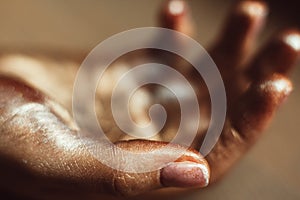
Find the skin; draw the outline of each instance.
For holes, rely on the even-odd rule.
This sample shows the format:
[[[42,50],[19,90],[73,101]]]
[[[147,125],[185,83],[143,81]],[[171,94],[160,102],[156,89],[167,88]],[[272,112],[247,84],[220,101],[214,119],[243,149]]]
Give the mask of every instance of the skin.
[[[222,177],[230,168],[257,140],[269,124],[277,109],[292,91],[292,85],[287,76],[294,65],[300,53],[300,36],[298,30],[286,30],[276,35],[251,58],[249,56],[257,35],[262,27],[267,11],[266,5],[261,2],[242,1],[233,7],[216,42],[209,49],[209,53],[220,70],[226,89],[228,109],[223,131],[213,150],[204,158],[197,151],[201,146],[210,118],[210,101],[204,82],[191,66],[183,60],[167,53],[154,51],[137,51],[124,56],[113,64],[111,71],[107,72],[110,81],[105,87],[96,89],[96,107],[97,115],[109,137],[118,147],[134,152],[149,152],[162,147],[170,140],[180,118],[178,113],[179,105],[173,97],[165,99],[161,97],[161,87],[155,85],[143,88],[142,91],[149,96],[151,103],[161,103],[169,113],[167,122],[159,135],[148,140],[134,140],[120,131],[114,122],[111,112],[108,108],[113,82],[118,78],[113,75],[119,68],[141,62],[140,58],[154,57],[157,61],[174,67],[192,83],[200,103],[201,116],[207,120],[200,128],[191,148],[181,157],[174,162],[168,163],[161,169],[147,173],[127,173],[114,170],[104,165],[91,155],[86,147],[87,143],[90,148],[101,148],[99,143],[90,139],[79,139],[80,130],[70,116],[71,106],[72,88],[77,69],[84,58],[85,54],[27,52],[17,53],[3,52],[0,59],[0,117],[1,131],[0,146],[1,178],[1,192],[13,197],[46,198],[99,198],[100,195],[129,196],[140,194],[164,187],[206,187],[206,178],[212,184]],[[193,35],[193,23],[188,6],[184,2],[178,1],[183,8],[175,12],[170,5],[175,1],[168,1],[163,5],[159,15],[159,22],[161,26],[179,31],[189,35]],[[138,123],[148,122],[147,112],[150,105],[137,106],[133,101],[133,110],[142,110],[142,112],[133,112],[133,118]],[[183,146],[173,145],[171,147],[158,153],[161,159],[166,159]],[[109,146],[110,152],[114,152],[116,146]],[[122,165],[122,157],[115,157],[119,160]],[[130,165],[141,165],[138,161]],[[206,176],[203,172],[204,167],[207,172]],[[289,38],[296,38],[291,43]]]

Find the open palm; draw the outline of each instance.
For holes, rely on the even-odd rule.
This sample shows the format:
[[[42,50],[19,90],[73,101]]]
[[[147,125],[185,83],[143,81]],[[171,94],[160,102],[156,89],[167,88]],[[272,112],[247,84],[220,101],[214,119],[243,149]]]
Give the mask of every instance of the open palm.
[[[267,126],[279,106],[292,90],[292,85],[286,76],[294,64],[300,52],[300,34],[294,30],[283,31],[272,39],[249,60],[258,32],[262,27],[266,14],[266,5],[260,2],[242,1],[233,8],[219,37],[209,50],[210,55],[218,67],[224,81],[227,97],[227,114],[223,131],[212,151],[204,158],[196,151],[200,148],[210,121],[210,98],[202,78],[188,62],[166,52],[151,50],[131,53],[118,60],[106,74],[107,86],[98,89],[96,111],[101,124],[109,137],[117,146],[133,152],[150,152],[166,145],[172,138],[180,120],[180,108],[175,97],[162,87],[155,85],[145,87],[132,98],[130,106],[134,120],[138,123],[147,123],[149,119],[147,113],[149,106],[154,103],[162,103],[168,114],[168,119],[160,134],[148,140],[131,140],[115,124],[109,105],[114,82],[131,63],[138,64],[140,58],[152,56],[159,62],[174,67],[190,81],[196,92],[201,112],[201,125],[190,149],[177,160],[156,171],[145,173],[127,173],[112,169],[95,159],[85,147],[98,147],[97,141],[83,141],[78,137],[79,129],[65,110],[71,110],[72,84],[81,59],[66,55],[65,57],[36,54],[3,54],[1,58],[0,72],[5,75],[0,78],[1,133],[0,148],[2,165],[1,174],[7,180],[11,180],[0,186],[6,190],[27,196],[42,196],[45,188],[55,188],[60,196],[95,194],[101,193],[133,195],[164,187],[203,187],[221,177],[232,165],[257,139]],[[160,15],[161,26],[179,31],[189,35],[193,35],[193,23],[187,6],[183,1],[173,0],[166,3],[162,8]],[[183,147],[173,145],[159,152],[161,159],[167,158]],[[66,109],[53,101],[43,93],[54,96]],[[11,74],[20,78],[25,79],[27,83],[11,77]],[[32,85],[44,92],[40,92],[28,85]],[[112,156],[116,147],[111,146]],[[128,163],[132,165],[142,165],[139,163]],[[16,187],[11,185],[17,181]],[[16,62],[21,58],[22,62]]]

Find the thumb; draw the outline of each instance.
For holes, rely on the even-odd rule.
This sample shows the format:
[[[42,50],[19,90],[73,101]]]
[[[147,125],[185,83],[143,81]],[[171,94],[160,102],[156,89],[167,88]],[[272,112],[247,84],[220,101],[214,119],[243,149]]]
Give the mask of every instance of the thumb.
[[[189,149],[178,159],[172,162],[166,163],[164,167],[151,172],[143,173],[136,173],[116,172],[115,180],[116,191],[124,195],[134,195],[145,192],[147,191],[164,187],[204,187],[208,185],[209,179],[209,169],[206,160],[196,151]],[[129,151],[136,152],[151,152],[155,151],[156,153],[152,155],[156,159],[152,161],[153,165],[158,159],[163,160],[167,160],[171,157],[176,156],[176,152],[184,151],[184,148],[178,145],[172,145],[162,142],[143,140],[131,140],[129,141],[123,141],[116,143],[116,146]],[[140,165],[140,162],[130,163],[133,165]],[[169,147],[165,148],[166,144]]]
[[[22,82],[6,77],[0,77],[0,157],[0,163],[4,163],[0,168],[0,176],[2,180],[0,184],[0,189],[26,196],[38,196],[49,195],[53,196],[55,191],[59,195],[70,195],[88,193],[107,193],[125,196],[139,194],[154,189],[172,186],[178,187],[207,186],[209,177],[209,170],[206,162],[197,151],[188,150],[177,160],[168,164],[169,158],[185,148],[175,145],[169,145],[165,148],[166,143],[142,140],[122,141],[105,147],[108,154],[99,151],[100,156],[112,157],[118,164],[133,168],[146,166],[144,161],[116,154],[117,149],[124,149],[130,152],[140,153],[145,152],[152,152],[151,163],[145,163],[153,165],[161,161],[166,165],[153,171],[144,173],[135,172],[131,173],[116,170],[103,164],[90,153],[89,148],[105,149],[97,141],[89,139],[83,139],[78,136],[79,131],[66,113],[64,109],[40,92]]]

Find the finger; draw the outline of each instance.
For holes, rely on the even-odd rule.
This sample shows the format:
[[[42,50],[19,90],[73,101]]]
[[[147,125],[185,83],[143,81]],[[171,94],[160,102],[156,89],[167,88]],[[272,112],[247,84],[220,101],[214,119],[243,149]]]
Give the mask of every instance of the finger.
[[[245,61],[246,57],[254,42],[258,34],[261,29],[267,13],[267,6],[263,2],[255,1],[240,1],[233,9],[227,19],[219,37],[216,43],[212,49],[211,54],[217,64],[220,63],[219,65],[224,68],[240,67],[239,65]]]
[[[288,79],[283,76],[278,74],[275,74],[270,77],[260,81],[254,82],[248,90],[241,98],[236,108],[232,112],[232,123],[235,128],[245,140],[252,142],[256,139],[267,126],[275,113],[278,107],[286,98],[292,90],[292,84]]]
[[[254,59],[249,65],[247,73],[252,80],[258,79],[262,79],[262,78],[272,74],[273,73],[288,74],[291,70],[294,65],[300,54],[300,32],[296,30],[288,30],[278,35],[266,44],[259,52]]]
[[[186,2],[182,0],[166,0],[163,4],[159,12],[158,24],[161,27],[174,30],[174,31],[178,31],[187,35],[190,36],[193,34],[194,26],[193,20],[191,16],[190,10]],[[151,59],[156,58],[161,63],[172,67],[179,70],[183,70],[183,74],[190,66],[190,65],[186,63],[184,59],[177,55],[173,54],[169,52],[156,49],[148,49],[147,52],[148,55]],[[156,36],[152,42],[159,45],[167,40],[172,40],[172,45],[174,45],[174,48],[178,48],[182,49],[186,48],[186,42],[181,39],[176,33],[172,32],[167,35],[162,33],[167,33],[163,31]],[[150,89],[153,91],[156,89]]]
[[[135,194],[151,190],[163,187],[204,187],[208,185],[209,179],[209,169],[207,163],[203,157],[196,151],[190,149],[174,162],[167,163],[165,167],[156,171],[149,173],[143,173],[129,174],[130,178],[125,178],[129,175],[126,173],[121,173],[121,179],[120,187],[121,193],[125,194],[129,192],[131,194]],[[122,141],[117,143],[117,146],[125,149],[129,151],[138,152],[149,152],[155,150],[160,149],[157,156],[164,159],[175,154],[179,149],[183,148],[177,145],[170,145],[168,149],[164,148],[167,143],[163,142],[154,141],[138,140],[131,140],[129,141]],[[134,179],[131,177],[135,177]]]
[[[169,0],[162,6],[162,10],[160,11],[159,18],[159,25],[162,27],[172,29],[183,33],[188,35],[192,35],[193,34],[194,26],[192,18],[190,15],[190,10],[186,2],[182,0]]]
[[[288,96],[292,89],[292,83],[286,78],[284,76],[275,74],[275,75],[260,81],[254,82],[250,87],[240,98],[237,102],[235,107],[229,111],[229,119],[224,126],[224,129],[217,143],[212,151],[206,158],[211,169],[211,177],[210,182],[213,183],[224,175],[232,166],[252,145],[263,132],[266,128],[275,114],[277,109]]]
[[[143,173],[129,173],[115,170],[103,164],[99,160],[92,156],[88,149],[98,149],[101,156],[104,149],[97,141],[79,137],[77,127],[66,114],[65,110],[38,91],[21,82],[5,77],[0,77],[0,110],[1,114],[0,123],[0,161],[5,159],[17,166],[21,174],[29,174],[21,178],[14,176],[16,172],[11,168],[9,172],[2,166],[0,172],[7,178],[1,182],[17,183],[18,187],[11,185],[0,186],[20,192],[24,191],[28,193],[37,194],[41,192],[57,190],[57,192],[74,192],[75,187],[80,193],[87,192],[103,192],[118,195],[133,195],[154,189],[171,186],[180,187],[189,187],[194,186],[203,187],[208,184],[209,176],[209,170],[206,161],[198,153],[191,150],[186,151],[179,159],[151,172]],[[108,145],[108,154],[103,155],[103,159],[116,159],[120,165],[130,166],[141,165],[141,161],[129,162],[117,153],[117,147],[136,152],[149,152],[162,147],[167,143],[141,140],[119,142],[115,145]],[[155,151],[160,160],[166,160],[184,147],[173,145],[160,151]]]

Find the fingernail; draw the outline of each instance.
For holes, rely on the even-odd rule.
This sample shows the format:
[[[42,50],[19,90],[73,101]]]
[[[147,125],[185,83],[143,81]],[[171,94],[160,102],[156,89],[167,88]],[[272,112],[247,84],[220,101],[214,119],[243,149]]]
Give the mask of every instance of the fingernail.
[[[173,162],[169,164],[161,170],[161,182],[164,186],[175,187],[204,187],[208,185],[209,181],[209,171],[207,167],[203,164],[187,161],[183,162]]]

